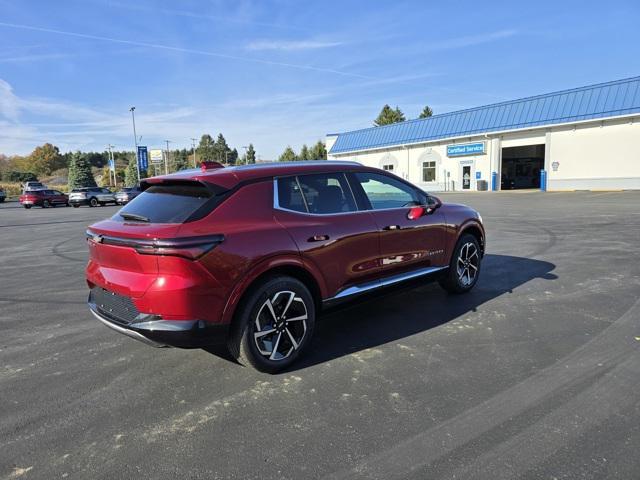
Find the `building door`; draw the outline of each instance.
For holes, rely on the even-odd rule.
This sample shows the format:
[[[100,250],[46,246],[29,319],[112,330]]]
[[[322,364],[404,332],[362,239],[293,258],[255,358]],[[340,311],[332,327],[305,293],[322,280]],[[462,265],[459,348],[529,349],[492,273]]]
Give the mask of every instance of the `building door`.
[[[502,148],[501,189],[536,189],[540,187],[540,170],[544,169],[545,155],[545,145],[543,144]]]
[[[470,189],[471,181],[471,166],[463,166],[463,175],[462,188],[467,190]]]

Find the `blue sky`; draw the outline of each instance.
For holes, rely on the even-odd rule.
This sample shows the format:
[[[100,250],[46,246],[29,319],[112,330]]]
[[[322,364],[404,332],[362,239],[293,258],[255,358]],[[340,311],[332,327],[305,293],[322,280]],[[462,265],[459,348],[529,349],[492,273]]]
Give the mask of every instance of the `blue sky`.
[[[399,105],[408,118],[415,118],[426,103],[439,113],[567,88],[640,75],[640,45],[637,34],[640,21],[640,2],[628,1],[441,2],[423,1],[253,1],[0,0],[0,153],[27,153],[42,142],[53,142],[63,150],[102,150],[108,142],[120,149],[132,149],[133,139],[129,106],[136,105],[136,125],[143,144],[159,148],[167,138],[177,147],[189,147],[191,137],[222,132],[232,146],[240,148],[252,141],[261,159],[275,159],[287,144],[297,149],[304,143],[312,144],[327,133],[369,127],[383,104]]]

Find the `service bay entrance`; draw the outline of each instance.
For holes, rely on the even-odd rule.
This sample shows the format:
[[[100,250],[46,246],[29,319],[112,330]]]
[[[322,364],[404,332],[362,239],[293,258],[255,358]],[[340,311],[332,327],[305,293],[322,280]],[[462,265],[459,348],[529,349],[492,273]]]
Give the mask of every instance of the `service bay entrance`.
[[[502,149],[501,190],[514,189],[532,189],[540,187],[540,170],[544,169],[545,151],[545,144],[539,144],[537,145],[531,145],[515,147],[507,147]]]

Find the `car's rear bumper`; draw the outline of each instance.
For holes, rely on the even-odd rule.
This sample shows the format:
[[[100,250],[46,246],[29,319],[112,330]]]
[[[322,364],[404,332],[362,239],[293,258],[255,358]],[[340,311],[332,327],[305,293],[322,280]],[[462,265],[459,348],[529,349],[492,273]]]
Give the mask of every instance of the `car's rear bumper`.
[[[88,306],[93,315],[105,325],[114,330],[149,345],[157,347],[163,347],[167,346],[185,348],[195,348],[225,344],[229,330],[229,325],[215,325],[199,320],[164,320],[160,315],[146,314],[137,314],[131,322],[112,313],[109,313],[110,309],[104,305],[98,305],[92,291],[89,297]]]
[[[69,204],[74,205],[89,205],[90,203],[89,199],[69,199],[68,202]]]

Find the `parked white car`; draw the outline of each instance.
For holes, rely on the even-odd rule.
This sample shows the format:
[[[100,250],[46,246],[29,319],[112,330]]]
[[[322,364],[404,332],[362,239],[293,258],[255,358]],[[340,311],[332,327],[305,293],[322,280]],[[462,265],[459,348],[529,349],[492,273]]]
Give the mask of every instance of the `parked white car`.
[[[110,203],[117,204],[115,194],[107,188],[101,187],[85,187],[73,189],[69,194],[69,202],[75,209],[81,205],[88,205],[92,207],[101,206]]]

